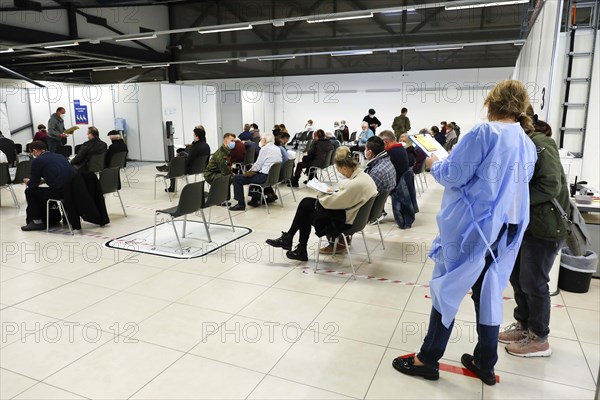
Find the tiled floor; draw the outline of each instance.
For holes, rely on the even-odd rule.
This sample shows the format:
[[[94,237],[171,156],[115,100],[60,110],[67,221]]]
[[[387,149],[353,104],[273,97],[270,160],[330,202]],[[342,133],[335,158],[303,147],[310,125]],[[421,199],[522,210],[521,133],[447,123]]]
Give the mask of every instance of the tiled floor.
[[[360,277],[353,281],[347,273],[352,272],[345,256],[322,259],[322,268],[346,273],[312,273],[314,254],[306,265],[288,261],[281,252],[264,245],[264,240],[288,228],[296,207],[288,188],[283,188],[285,208],[255,209],[233,215],[236,224],[253,228],[253,234],[204,258],[183,260],[134,254],[102,247],[103,241],[152,225],[152,211],[170,204],[164,192],[153,201],[153,165],[141,165],[131,186],[121,190],[128,216],[123,218],[117,198],[106,198],[112,224],[102,228],[86,224],[74,237],[60,232],[22,233],[19,228],[24,222],[24,208],[14,210],[7,192],[2,192],[1,224],[0,311],[2,338],[0,345],[0,399],[59,399],[82,398],[115,399],[216,399],[331,399],[463,398],[593,399],[600,359],[600,281],[594,280],[589,294],[562,293],[552,298],[552,303],[565,306],[552,308],[551,341],[554,353],[549,359],[520,359],[507,355],[500,346],[497,372],[502,382],[494,387],[484,386],[479,380],[443,371],[437,383],[403,376],[390,367],[393,357],[417,350],[426,332],[430,306],[427,288],[409,284],[428,282],[433,265],[425,256],[437,231],[435,217],[443,190],[429,179],[429,188],[419,200],[422,210],[412,230],[399,231],[389,216],[381,226],[387,249],[382,249],[376,227],[367,226],[366,235],[373,262],[369,265],[362,240],[354,240],[353,249]],[[461,353],[473,351],[474,343],[474,313],[469,299],[464,300],[443,363],[459,366]],[[505,322],[509,324],[514,301],[505,301]],[[213,219],[226,219],[225,209],[214,209]],[[16,187],[19,199],[24,206],[23,186]],[[297,197],[311,195],[308,189],[300,189]],[[386,278],[397,283],[365,278]]]

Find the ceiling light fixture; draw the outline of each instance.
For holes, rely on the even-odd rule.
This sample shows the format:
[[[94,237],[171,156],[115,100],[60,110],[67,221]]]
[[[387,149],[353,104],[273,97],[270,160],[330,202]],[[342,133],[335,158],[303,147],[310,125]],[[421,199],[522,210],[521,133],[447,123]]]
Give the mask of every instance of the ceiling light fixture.
[[[258,60],[261,61],[267,61],[286,60],[293,59],[297,58],[293,55],[273,55],[275,56],[270,56],[258,57]]]
[[[311,23],[333,22],[338,21],[359,19],[368,18],[373,18],[373,12],[363,13],[352,13],[337,13],[326,15],[312,17],[307,19],[306,22]]]
[[[470,9],[475,8],[491,7],[500,6],[512,5],[529,3],[529,0],[510,0],[512,1],[496,2],[491,2],[479,3],[467,4],[469,3],[453,6],[445,6],[445,10],[451,11],[452,10]]]
[[[451,50],[460,50],[464,48],[463,46],[426,46],[422,47],[419,47],[415,48],[415,51],[418,52],[440,51]]]
[[[222,64],[227,63],[230,61],[227,59],[222,59],[220,60],[208,60],[197,62],[196,63],[196,64],[201,65],[218,64]]]
[[[146,65],[142,65],[141,68],[157,68],[168,67],[171,65],[167,63],[168,64],[162,64]]]
[[[74,71],[70,69],[71,70],[66,70],[52,71],[48,71],[49,74],[62,74],[71,73]]]
[[[117,66],[113,67],[109,67],[95,68],[91,70],[95,72],[102,71],[108,71],[113,70],[117,70],[120,68]]]
[[[74,42],[63,43],[59,43],[53,44],[45,45],[42,47],[48,49],[51,48],[56,48],[65,47],[78,46],[79,44],[80,43],[76,41]]]
[[[239,25],[241,24],[235,24],[231,25],[222,25],[215,27],[217,28],[200,29],[199,28],[198,33],[203,34],[216,33],[234,31],[249,30],[253,28],[253,26],[249,24]]]
[[[131,41],[143,40],[154,39],[158,36],[154,33],[150,35],[146,34],[147,35],[127,36],[119,37],[114,39],[116,42]]]
[[[281,27],[285,26],[285,20],[273,20],[272,25],[273,23],[273,26],[277,27]]]
[[[353,51],[347,51],[331,52],[330,55],[335,57],[342,56],[346,56],[365,55],[369,55],[373,54],[373,51],[369,50],[357,50]]]
[[[513,43],[515,47],[516,46],[519,47],[524,46],[525,42],[524,40],[518,40]]]
[[[7,53],[14,52],[14,49],[12,48],[6,48],[8,49],[0,50],[0,53]]]

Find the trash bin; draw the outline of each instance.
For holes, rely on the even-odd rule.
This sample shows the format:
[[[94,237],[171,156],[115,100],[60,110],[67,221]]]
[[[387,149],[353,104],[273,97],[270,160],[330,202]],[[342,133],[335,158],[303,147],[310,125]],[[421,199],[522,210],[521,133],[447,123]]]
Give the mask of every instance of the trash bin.
[[[559,294],[558,284],[559,278],[560,266],[561,260],[562,250],[559,250],[551,269],[549,275],[549,280],[548,284],[549,290],[550,295],[553,296]]]
[[[560,289],[570,292],[579,293],[584,293],[588,292],[592,276],[596,272],[598,261],[598,255],[592,251],[588,251],[582,256],[574,256],[568,248],[563,248],[561,258],[559,280],[558,285]]]

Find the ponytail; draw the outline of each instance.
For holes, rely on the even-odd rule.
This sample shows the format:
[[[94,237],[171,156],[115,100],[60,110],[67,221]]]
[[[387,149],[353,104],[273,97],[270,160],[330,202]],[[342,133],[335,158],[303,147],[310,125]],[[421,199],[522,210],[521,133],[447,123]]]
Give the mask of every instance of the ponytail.
[[[534,120],[528,115],[524,112],[522,112],[516,119],[519,123],[526,134],[530,134],[534,132],[535,131]]]

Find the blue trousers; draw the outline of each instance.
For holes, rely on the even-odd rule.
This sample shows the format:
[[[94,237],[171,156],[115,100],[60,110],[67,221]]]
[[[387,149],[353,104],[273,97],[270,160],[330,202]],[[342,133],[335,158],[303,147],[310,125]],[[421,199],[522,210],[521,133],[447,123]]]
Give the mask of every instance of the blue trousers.
[[[240,205],[245,206],[245,199],[243,186],[253,183],[260,184],[266,182],[267,178],[267,174],[256,173],[253,177],[248,177],[241,175],[236,175],[233,180],[234,192],[234,198],[238,203]]]

